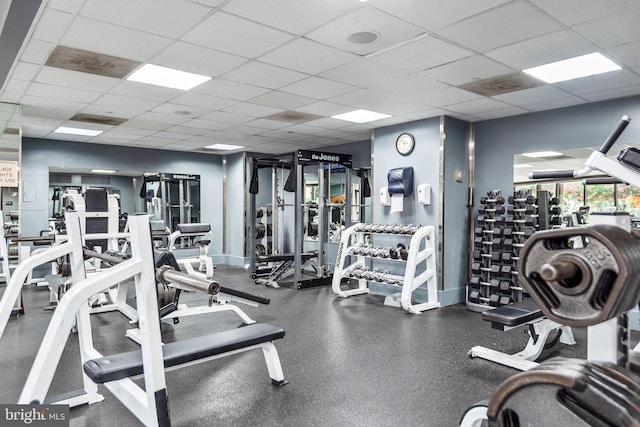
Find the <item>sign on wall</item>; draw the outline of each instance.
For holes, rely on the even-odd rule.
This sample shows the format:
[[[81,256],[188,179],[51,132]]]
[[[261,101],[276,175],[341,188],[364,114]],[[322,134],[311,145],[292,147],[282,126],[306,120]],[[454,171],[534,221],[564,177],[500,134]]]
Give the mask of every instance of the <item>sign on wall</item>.
[[[18,166],[17,162],[13,161],[0,161],[0,187],[18,187],[18,180],[19,182],[18,173]]]

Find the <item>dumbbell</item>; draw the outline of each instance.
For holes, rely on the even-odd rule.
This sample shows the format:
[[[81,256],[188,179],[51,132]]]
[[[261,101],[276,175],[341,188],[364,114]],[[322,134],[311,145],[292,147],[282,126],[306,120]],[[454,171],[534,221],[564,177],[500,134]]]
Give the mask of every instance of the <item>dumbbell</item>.
[[[493,307],[495,307],[499,306],[500,296],[497,294],[491,294],[489,298],[489,305]]]
[[[562,208],[559,206],[553,206],[549,208],[549,211],[550,215],[561,215],[562,213]]]
[[[501,296],[499,300],[499,306],[511,304],[514,301],[508,296]]]
[[[511,283],[512,282],[503,280],[504,281],[500,281],[499,286],[499,290],[504,293],[507,292],[509,292],[511,287]]]
[[[397,247],[397,251],[400,258],[401,259],[406,261],[408,256],[408,252],[405,245],[401,243],[399,243]]]
[[[389,257],[389,251],[386,249],[379,247],[378,247],[374,249],[373,255],[376,257],[386,258]]]
[[[504,263],[510,263],[512,259],[512,253],[510,252],[502,252],[501,255],[501,262]]]
[[[551,225],[561,225],[562,223],[562,219],[563,218],[555,216],[557,217],[551,217],[549,221]]]
[[[492,239],[494,251],[496,249],[501,249],[503,244],[503,240],[499,237],[495,237],[497,238]]]
[[[498,289],[500,284],[500,280],[498,279],[492,279],[489,284],[490,287]]]
[[[469,282],[471,287],[473,287],[478,288],[480,285],[480,277],[476,275],[475,275],[471,277],[470,282]]]
[[[542,311],[550,320],[569,326],[581,327],[594,325],[618,316],[630,310],[637,305],[640,297],[640,241],[622,228],[611,225],[594,225],[585,227],[540,231],[531,236],[520,251],[520,260],[518,264],[518,277]],[[577,239],[586,243],[581,247],[573,247],[572,242]]]
[[[510,265],[505,265],[501,267],[500,272],[501,277],[505,278],[510,279],[512,275],[512,266]]]
[[[496,264],[493,264],[490,269],[490,271],[491,277],[496,278],[500,277],[500,265]]]
[[[501,259],[501,253],[496,251],[493,251],[491,255],[491,261],[494,263],[499,263]]]
[[[264,214],[264,212],[263,208],[259,208],[257,209],[256,210],[256,218],[262,218]]]
[[[469,293],[468,300],[473,303],[480,303],[480,292],[477,290],[471,290]]]

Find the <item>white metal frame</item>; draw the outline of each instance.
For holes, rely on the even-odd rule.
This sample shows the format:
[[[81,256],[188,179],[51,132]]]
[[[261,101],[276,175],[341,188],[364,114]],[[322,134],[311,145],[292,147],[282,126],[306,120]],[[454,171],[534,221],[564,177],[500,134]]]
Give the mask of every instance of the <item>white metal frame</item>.
[[[535,362],[541,354],[544,349],[545,344],[551,333],[559,330],[562,332],[559,341],[564,344],[571,345],[575,345],[575,340],[571,328],[567,326],[561,325],[546,318],[542,318],[513,327],[504,326],[505,331],[518,328],[522,326],[532,326],[537,337],[534,339],[530,330],[527,330],[529,339],[524,349],[518,353],[512,354],[508,354],[480,346],[475,346],[467,353],[472,357],[476,357],[491,361],[520,370],[525,371],[538,366],[539,363]]]
[[[385,305],[399,306],[411,313],[418,314],[424,311],[440,307],[440,303],[437,297],[437,278],[434,226],[421,226],[412,234],[408,249],[407,260],[399,262],[405,262],[404,275],[388,275],[389,279],[402,280],[401,291],[386,298]],[[363,265],[366,258],[373,259],[363,255],[353,255],[349,248],[357,243],[364,243],[364,234],[371,233],[362,231],[363,223],[358,223],[343,231],[338,250],[336,264],[332,281],[332,290],[341,297],[346,297],[369,293],[368,281],[362,278],[357,279],[358,287],[354,289],[342,290],[341,281],[355,267]],[[412,299],[414,291],[426,283],[428,302],[414,304]],[[346,266],[348,256],[353,257],[357,260]],[[420,274],[416,275],[417,270],[421,267],[425,268]]]
[[[192,274],[196,272],[191,263],[198,263],[198,272],[204,273],[206,278],[212,278],[214,274],[214,267],[212,259],[208,254],[209,244],[199,248],[200,253],[196,258],[176,258],[176,260],[182,268],[183,266],[188,274]],[[173,252],[178,248],[176,244],[177,239],[189,237],[203,237],[207,239],[211,242],[213,241],[213,236],[211,231],[203,232],[183,233],[178,230],[172,233],[169,237],[169,242],[168,249]]]

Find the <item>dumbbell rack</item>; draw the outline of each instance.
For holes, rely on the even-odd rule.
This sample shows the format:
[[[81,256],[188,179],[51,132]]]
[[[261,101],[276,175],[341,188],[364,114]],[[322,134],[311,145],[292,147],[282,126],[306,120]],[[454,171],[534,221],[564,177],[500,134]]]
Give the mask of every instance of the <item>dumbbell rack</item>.
[[[377,282],[395,288],[400,288],[400,292],[396,292],[386,297],[384,305],[399,306],[411,313],[419,314],[423,311],[440,307],[437,297],[437,278],[434,227],[379,224],[365,224],[359,223],[350,227],[343,232],[339,245],[336,264],[332,280],[332,290],[338,295],[345,298],[356,295],[370,293],[369,282]],[[368,242],[375,240],[383,242],[399,238],[410,239],[408,246],[400,245],[394,247],[372,246]],[[413,300],[414,291],[426,284],[427,302],[415,304]],[[347,282],[357,281],[357,288],[343,289],[342,284],[345,278]],[[388,265],[389,269],[372,268],[373,264]]]

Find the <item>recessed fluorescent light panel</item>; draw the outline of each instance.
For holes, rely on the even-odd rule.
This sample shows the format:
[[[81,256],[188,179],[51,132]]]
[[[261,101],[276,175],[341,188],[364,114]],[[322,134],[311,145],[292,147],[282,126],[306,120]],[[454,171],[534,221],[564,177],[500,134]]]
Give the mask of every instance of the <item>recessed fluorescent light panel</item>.
[[[94,173],[109,174],[113,174],[117,172],[115,170],[97,169],[93,169],[90,171]]]
[[[214,145],[209,145],[204,147],[204,148],[214,150],[223,150],[225,151],[239,149],[244,147],[242,146],[226,144],[212,144]]]
[[[78,128],[60,126],[53,132],[58,133],[69,134],[85,136],[96,136],[104,132],[103,131]]]
[[[150,84],[160,86],[184,90],[188,90],[201,84],[211,79],[211,77],[207,76],[190,73],[178,70],[151,64],[145,64],[127,78],[127,80]]]
[[[337,115],[331,116],[333,118],[347,121],[360,124],[374,121],[390,117],[392,116],[385,114],[362,109],[353,111]]]
[[[523,153],[522,156],[536,158],[558,157],[563,155],[562,153],[553,151],[539,151],[541,152],[537,152]]]
[[[555,83],[579,78],[621,69],[622,68],[601,54],[596,52],[560,61],[523,70],[523,72],[541,80],[547,83]]]

